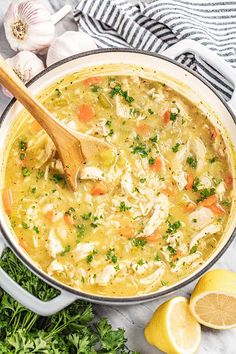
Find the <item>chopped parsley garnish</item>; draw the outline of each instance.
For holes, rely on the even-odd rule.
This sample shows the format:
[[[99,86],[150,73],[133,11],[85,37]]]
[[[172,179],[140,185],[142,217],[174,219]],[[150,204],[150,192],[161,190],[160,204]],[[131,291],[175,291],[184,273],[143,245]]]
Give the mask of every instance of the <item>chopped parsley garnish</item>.
[[[100,86],[96,85],[91,85],[90,87],[91,91],[95,93],[100,92],[102,88]]]
[[[223,200],[222,199],[221,204],[225,206],[230,206],[231,204],[232,203],[228,200]]]
[[[115,265],[117,266],[114,266],[114,269],[117,271],[121,270],[120,269],[119,265]]]
[[[149,107],[148,112],[151,116],[152,115],[154,114],[154,111],[150,108]]]
[[[82,219],[86,221],[89,220],[92,215],[92,214],[90,211],[89,213],[81,215]]]
[[[147,240],[140,238],[134,238],[132,241],[133,246],[137,247],[138,248],[142,248],[147,244]]]
[[[111,250],[111,248],[107,251],[106,256],[106,260],[109,261],[110,261],[115,264],[116,262],[117,264],[117,257],[115,253],[115,249],[113,247]]]
[[[24,229],[29,229],[30,226],[26,223],[24,222],[22,222],[22,225]]]
[[[33,187],[31,190],[31,193],[35,194],[37,189],[35,188],[37,187]]]
[[[20,140],[19,142],[19,146],[20,150],[25,151],[26,151],[27,147],[27,142],[24,140]]]
[[[190,249],[190,254],[192,254],[196,253],[198,247],[199,246],[195,245]]]
[[[26,153],[20,153],[20,160],[24,160],[26,155],[24,154]]]
[[[139,135],[137,135],[134,141],[133,145],[130,146],[131,149],[132,147],[131,153],[140,155],[143,158],[147,157],[151,150],[151,148],[147,145],[145,143],[141,142]]]
[[[158,254],[156,254],[155,258],[154,256],[154,261],[160,261],[160,258]]]
[[[39,170],[37,173],[37,177],[36,175],[37,179],[40,179],[44,177],[45,172],[43,170]]]
[[[170,116],[170,120],[172,121],[176,121],[177,117],[177,113],[172,113],[171,111]]]
[[[194,180],[193,187],[192,188],[196,193],[198,190],[198,188],[200,184],[200,181],[199,177],[195,177]]]
[[[192,168],[196,168],[197,166],[197,160],[195,156],[192,155],[187,158],[187,162]]]
[[[37,226],[33,226],[33,230],[38,234],[39,234],[39,228]]]
[[[210,196],[214,195],[216,192],[215,188],[205,188],[201,190],[200,193],[200,198],[196,201],[198,202],[202,201]]]
[[[163,280],[160,281],[162,286],[165,286],[169,283],[167,281]]]
[[[58,98],[59,97],[62,95],[62,92],[57,88],[56,87],[55,92]]]
[[[156,143],[158,139],[157,135],[154,136],[149,139],[149,140],[154,143]]]
[[[217,160],[218,162],[218,157],[216,156],[212,157],[214,158],[209,159],[209,163],[211,163],[211,164],[216,162]]]
[[[179,221],[175,221],[177,222],[171,223],[169,222],[168,228],[166,232],[170,234],[172,234],[176,232],[181,226],[181,222]]]
[[[146,179],[147,178],[140,178],[139,182],[140,180],[140,183],[145,183]]]
[[[128,207],[123,200],[121,203],[120,201],[119,209],[121,212],[124,211],[130,210],[131,208],[132,207]]]
[[[93,220],[91,224],[89,225],[93,228],[97,228],[100,224],[97,222],[99,218],[97,217],[99,216],[93,216],[92,220]],[[102,218],[101,216],[100,218]]]
[[[83,224],[79,224],[76,226],[77,236],[77,243],[80,242],[80,238],[84,236],[85,232],[85,225]]]
[[[214,185],[217,186],[223,181],[221,180],[223,179],[214,177],[212,180]]]
[[[136,263],[140,266],[141,266],[146,263],[145,262],[143,259],[141,259]]]
[[[124,97],[124,98],[128,103],[132,103],[134,100],[134,98],[128,95],[128,91],[123,91],[120,84],[116,84],[114,88],[113,87],[110,93],[111,97],[113,97],[118,94],[119,95],[123,97]]]
[[[53,180],[55,183],[59,183],[60,181],[64,180],[64,176],[60,174],[54,174],[53,176]]]
[[[175,154],[176,153],[179,151],[180,143],[176,143],[172,148],[172,150]]]
[[[91,263],[93,261],[94,257],[94,254],[95,256],[98,252],[98,250],[96,249],[94,249],[91,254],[89,254],[86,258],[87,263]]]
[[[31,175],[29,174],[31,174],[29,169],[26,167],[22,167],[22,173],[24,177],[29,176]]]
[[[72,207],[70,207],[65,213],[65,215],[70,215],[75,212],[75,209]]]
[[[150,157],[148,161],[149,165],[153,165],[155,161],[156,160],[152,157]]]
[[[71,251],[71,246],[69,245],[67,245],[64,250],[60,253],[60,256],[64,256],[69,252]]]
[[[176,255],[176,251],[172,246],[168,245],[167,248],[167,249],[171,255]]]

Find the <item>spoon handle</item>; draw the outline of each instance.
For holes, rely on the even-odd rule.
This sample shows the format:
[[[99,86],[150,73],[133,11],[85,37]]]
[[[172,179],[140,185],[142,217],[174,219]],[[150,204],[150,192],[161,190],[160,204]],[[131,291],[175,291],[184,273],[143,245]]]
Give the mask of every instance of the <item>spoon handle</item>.
[[[53,141],[55,137],[53,132],[56,129],[64,129],[60,124],[48,111],[44,106],[33,97],[28,89],[11,68],[7,64],[0,54],[0,83],[14,95],[19,102],[26,108],[42,127],[50,136]]]

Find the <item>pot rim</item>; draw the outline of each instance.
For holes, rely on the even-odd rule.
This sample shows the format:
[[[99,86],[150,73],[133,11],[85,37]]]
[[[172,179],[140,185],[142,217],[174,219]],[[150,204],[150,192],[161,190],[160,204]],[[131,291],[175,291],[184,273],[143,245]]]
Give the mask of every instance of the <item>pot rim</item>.
[[[211,261],[193,275],[189,277],[181,282],[162,290],[142,295],[126,297],[115,297],[96,295],[90,293],[86,293],[66,285],[58,281],[40,269],[33,262],[31,262],[20,253],[16,244],[9,238],[0,221],[0,231],[3,235],[8,245],[14,252],[19,259],[35,274],[45,281],[51,286],[78,296],[81,300],[88,300],[96,303],[119,304],[121,305],[151,301],[172,293],[182,288],[196,280],[214,265],[225,252],[233,241],[236,235],[236,226],[228,240]],[[223,104],[236,125],[236,115],[231,108],[211,84],[208,83],[206,79],[196,72],[173,59],[172,59],[160,54],[132,48],[105,48],[103,49],[99,49],[83,52],[58,61],[42,71],[29,81],[26,85],[27,87],[49,72],[65,63],[69,62],[82,57],[99,54],[113,52],[124,52],[152,56],[167,61],[175,65],[192,74],[211,90]],[[0,117],[0,128],[8,113],[16,101],[14,97],[4,110]]]

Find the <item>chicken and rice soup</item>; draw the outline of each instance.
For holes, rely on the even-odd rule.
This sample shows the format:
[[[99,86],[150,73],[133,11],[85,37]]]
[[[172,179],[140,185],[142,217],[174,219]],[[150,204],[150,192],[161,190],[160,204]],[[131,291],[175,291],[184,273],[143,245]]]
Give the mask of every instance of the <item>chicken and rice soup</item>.
[[[52,277],[72,287],[86,292],[108,296],[129,296],[148,293],[173,284],[190,274],[208,258],[217,246],[229,217],[232,195],[233,182],[225,144],[219,132],[196,106],[165,84],[136,76],[94,76],[81,80],[76,73],[52,86],[44,102],[45,106],[60,120],[71,128],[94,136],[116,146],[117,154],[111,151],[94,157],[94,161],[84,165],[80,171],[77,192],[72,192],[67,186],[62,166],[52,141],[30,115],[26,114],[16,128],[6,167],[3,200],[5,210],[20,244],[38,266]]]

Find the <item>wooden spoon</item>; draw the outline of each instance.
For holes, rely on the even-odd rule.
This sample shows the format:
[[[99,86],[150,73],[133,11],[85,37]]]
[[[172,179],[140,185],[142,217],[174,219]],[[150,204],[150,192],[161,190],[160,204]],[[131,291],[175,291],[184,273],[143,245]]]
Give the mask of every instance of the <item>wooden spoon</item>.
[[[101,154],[105,150],[111,149],[115,150],[113,146],[94,137],[73,130],[67,127],[53,117],[45,107],[33,97],[28,89],[10,67],[6,63],[4,59],[0,56],[0,83],[6,87],[21,103],[27,110],[37,121],[47,133],[50,137],[55,145],[64,169],[67,180],[73,191],[75,191],[77,187],[77,179],[79,170],[83,164]]]

